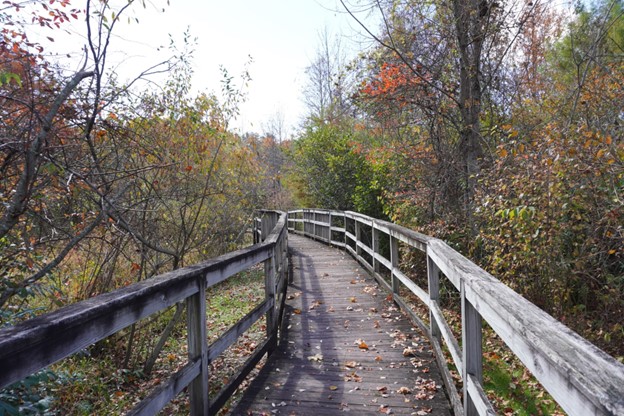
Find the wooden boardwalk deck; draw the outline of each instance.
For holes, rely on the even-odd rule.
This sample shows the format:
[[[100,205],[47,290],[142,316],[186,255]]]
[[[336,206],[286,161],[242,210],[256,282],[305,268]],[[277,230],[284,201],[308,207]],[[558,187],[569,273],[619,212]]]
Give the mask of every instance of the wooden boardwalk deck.
[[[393,414],[398,415],[450,415],[451,411],[431,349],[426,339],[393,304],[366,271],[344,252],[291,233],[289,240],[294,272],[294,280],[288,289],[288,297],[284,320],[284,338],[236,407],[231,411],[230,415],[341,415],[347,412],[357,415]]]

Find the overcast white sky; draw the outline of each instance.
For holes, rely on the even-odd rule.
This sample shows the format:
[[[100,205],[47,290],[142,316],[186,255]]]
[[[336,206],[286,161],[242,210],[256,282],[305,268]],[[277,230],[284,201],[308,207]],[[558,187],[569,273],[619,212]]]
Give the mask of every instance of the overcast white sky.
[[[192,36],[198,38],[194,61],[195,74],[193,84],[195,90],[220,91],[220,65],[226,67],[231,75],[239,76],[250,56],[254,59],[250,69],[252,81],[248,91],[248,100],[242,108],[241,115],[233,125],[243,131],[253,131],[261,133],[268,119],[281,112],[289,129],[295,129],[306,113],[301,94],[305,78],[305,70],[315,55],[319,41],[319,34],[326,27],[329,33],[343,36],[342,45],[355,51],[362,47],[354,42],[363,38],[356,35],[360,28],[342,9],[336,0],[171,0],[168,7],[165,0],[152,0],[145,9],[138,3],[129,15],[138,17],[139,24],[123,24],[115,29],[120,38],[114,39],[111,49],[115,52],[113,60],[121,61],[119,72],[129,76],[165,56],[157,51],[157,47],[169,45],[169,34],[179,41],[188,27]],[[84,43],[77,32],[84,32],[84,23],[73,23],[74,31],[71,37],[63,39],[58,32],[54,34],[56,42],[44,46],[64,53],[78,53]],[[74,0],[71,6],[84,8],[83,0]]]

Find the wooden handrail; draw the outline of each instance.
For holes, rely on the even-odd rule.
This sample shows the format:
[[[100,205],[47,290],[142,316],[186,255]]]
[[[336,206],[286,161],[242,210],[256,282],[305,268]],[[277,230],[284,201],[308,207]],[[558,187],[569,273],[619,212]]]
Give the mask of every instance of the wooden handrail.
[[[345,249],[371,272],[382,287],[392,293],[394,301],[420,326],[431,340],[456,415],[492,415],[496,414],[484,391],[482,383],[482,319],[489,325],[534,375],[565,411],[571,415],[624,415],[624,366],[603,351],[562,324],[485,271],[438,239],[426,236],[403,227],[353,212],[312,209],[301,209],[288,212],[288,226],[289,230]],[[441,274],[447,278],[460,293],[462,316],[462,345],[455,338],[438,305]],[[398,259],[398,241],[420,250],[427,255],[428,279],[428,290],[419,287],[400,271]],[[430,313],[429,326],[425,325],[399,294],[400,285],[405,286],[428,306]],[[456,390],[441,348],[443,339],[463,380],[463,402]],[[386,235],[389,242],[390,260],[380,253],[379,235]],[[382,270],[391,275],[391,285],[382,278]],[[370,231],[370,242],[362,238],[364,228]]]
[[[254,220],[254,245],[198,264],[180,269],[62,308],[58,310],[0,330],[0,388],[7,386],[43,368],[93,344],[142,319],[182,301],[186,302],[189,352],[188,363],[164,382],[129,414],[154,415],[188,385],[189,386],[192,415],[215,414],[265,353],[269,353],[275,348],[286,285],[288,265],[287,250],[287,218],[285,212],[263,211]],[[212,345],[207,346],[206,329],[206,290],[232,276],[261,262],[265,262],[265,300],[236,324]],[[227,386],[211,401],[208,397],[208,363],[237,340],[240,335],[265,314],[267,318],[267,338]]]

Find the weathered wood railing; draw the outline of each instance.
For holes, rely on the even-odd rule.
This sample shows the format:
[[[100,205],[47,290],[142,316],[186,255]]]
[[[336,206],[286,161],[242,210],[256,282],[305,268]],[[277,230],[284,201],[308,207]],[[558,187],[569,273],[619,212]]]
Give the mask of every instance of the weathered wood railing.
[[[353,212],[305,209],[289,211],[289,230],[345,249],[371,272],[380,284],[393,294],[394,301],[423,329],[431,341],[456,415],[491,415],[496,414],[485,393],[482,384],[482,319],[486,321],[505,343],[520,359],[568,414],[581,416],[594,415],[624,415],[624,366],[525,299],[441,241],[388,222],[378,220]],[[441,275],[447,278],[460,294],[462,318],[461,343],[456,339],[444,317],[438,302]],[[427,258],[428,290],[419,287],[399,269],[399,241],[424,252]],[[429,309],[429,327],[424,324],[399,294],[401,284],[418,297]],[[463,402],[455,387],[441,348],[442,338],[450,353],[455,365],[463,380]],[[391,283],[385,282],[383,274],[391,276]],[[389,252],[389,259],[381,251]]]
[[[192,415],[216,414],[260,359],[276,347],[279,323],[284,303],[287,271],[287,244],[286,213],[262,210],[261,217],[254,220],[254,245],[199,264],[176,270],[69,306],[11,327],[0,330],[0,389],[93,344],[142,319],[180,302],[186,302],[188,342],[188,363],[159,386],[129,413],[135,415],[154,415],[188,385]],[[206,337],[206,289],[264,261],[266,299],[209,346]],[[267,338],[247,360],[236,376],[213,398],[208,397],[208,365],[264,315],[266,315]]]

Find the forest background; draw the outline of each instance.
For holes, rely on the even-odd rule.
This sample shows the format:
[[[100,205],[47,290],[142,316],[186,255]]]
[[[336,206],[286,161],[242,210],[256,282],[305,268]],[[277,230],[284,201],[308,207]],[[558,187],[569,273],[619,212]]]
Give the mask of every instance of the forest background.
[[[267,120],[264,133],[239,133],[231,128],[253,74],[234,77],[223,68],[221,94],[193,92],[191,64],[194,45],[189,33],[180,44],[170,43],[171,58],[142,72],[136,79],[122,80],[108,62],[114,32],[142,2],[130,2],[116,9],[106,1],[86,1],[86,7],[64,0],[41,2],[4,2],[0,8],[0,253],[0,322],[2,326],[246,245],[245,235],[255,208],[314,207],[358,211],[442,238],[534,303],[620,360],[624,354],[624,200],[624,144],[622,137],[624,86],[624,25],[622,1],[602,0],[569,8],[546,1],[383,1],[342,4],[358,23],[361,13],[377,13],[381,26],[362,28],[377,45],[348,61],[339,40],[326,33],[306,73],[308,81],[302,95],[309,112],[294,137],[287,137],[280,119]],[[83,19],[89,32],[80,69],[69,76],[28,34],[33,24],[59,30],[69,21]],[[132,344],[141,334],[133,331],[120,351],[120,368],[145,367],[160,352],[157,347],[141,349]],[[165,74],[164,80],[155,86],[149,78]]]

